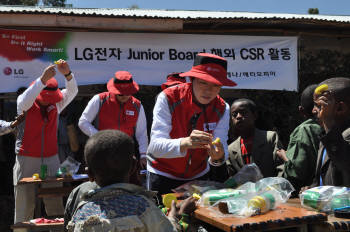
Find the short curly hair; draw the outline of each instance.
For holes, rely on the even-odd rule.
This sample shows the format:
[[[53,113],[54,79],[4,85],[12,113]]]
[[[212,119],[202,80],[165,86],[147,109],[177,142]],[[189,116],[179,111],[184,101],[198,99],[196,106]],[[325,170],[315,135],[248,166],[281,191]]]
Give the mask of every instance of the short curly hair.
[[[314,105],[313,95],[315,90],[318,85],[316,84],[312,84],[305,88],[302,93],[300,99],[300,105],[304,108],[305,112],[304,113],[308,115],[306,116],[311,116],[313,115],[312,112]]]
[[[120,182],[128,175],[133,164],[133,156],[135,152],[134,143],[133,139],[129,136],[123,132],[116,130],[102,130],[90,137],[85,146],[84,153],[85,160],[88,167],[89,171],[93,176],[98,177],[100,181],[102,186],[104,186]]]
[[[234,101],[231,106],[231,110],[232,112],[232,108],[235,103],[243,103],[243,105],[247,106],[252,113],[255,114],[257,113],[257,107],[255,103],[255,102],[250,99],[242,98],[241,98],[234,100]]]

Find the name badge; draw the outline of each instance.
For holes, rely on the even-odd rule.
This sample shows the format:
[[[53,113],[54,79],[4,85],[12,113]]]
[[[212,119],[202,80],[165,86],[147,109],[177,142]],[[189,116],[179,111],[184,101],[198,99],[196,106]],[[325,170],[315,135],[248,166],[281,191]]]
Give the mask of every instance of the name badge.
[[[51,106],[47,107],[47,112],[49,112],[54,109],[55,109],[55,106],[53,105],[49,105]]]
[[[217,123],[215,122],[211,123],[208,123],[203,125],[204,127],[204,131],[208,131],[208,128],[210,132],[211,131],[215,130]]]
[[[126,115],[134,116],[134,111],[132,111],[126,110]]]

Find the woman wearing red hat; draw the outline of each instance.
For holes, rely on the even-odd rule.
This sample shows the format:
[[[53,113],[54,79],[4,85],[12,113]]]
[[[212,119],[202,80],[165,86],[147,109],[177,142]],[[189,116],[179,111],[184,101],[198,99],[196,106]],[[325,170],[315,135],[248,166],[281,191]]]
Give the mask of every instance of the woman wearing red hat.
[[[39,173],[41,166],[46,165],[47,169],[49,175],[54,175],[60,164],[58,156],[57,141],[57,122],[58,114],[71,102],[78,92],[77,84],[67,63],[63,60],[59,60],[57,66],[58,71],[65,76],[66,82],[66,88],[61,91],[58,87],[58,83],[54,77],[56,73],[55,68],[56,65],[51,65],[46,68],[41,76],[34,81],[17,99],[17,112],[19,115],[26,111],[26,117],[24,122],[19,125],[16,138],[16,162],[14,166],[14,173],[13,177],[14,181],[15,205],[15,223],[29,220],[33,218],[35,204],[34,185],[17,185],[17,182],[24,177],[30,177],[35,173]],[[47,215],[63,215],[63,209],[62,198],[44,198],[44,201]]]
[[[112,129],[123,131],[131,137],[136,138],[139,147],[139,151],[141,159],[141,165],[145,167],[146,163],[145,155],[147,150],[148,143],[147,128],[147,124],[144,109],[140,101],[134,97],[132,95],[138,92],[139,88],[138,84],[133,79],[131,74],[126,71],[117,71],[115,76],[108,81],[107,86],[108,92],[104,92],[96,95],[90,100],[79,120],[79,127],[89,137],[98,132],[99,130]]]
[[[159,94],[153,112],[153,121],[151,133],[151,139],[147,154],[148,163],[147,168],[148,172],[147,181],[147,185],[148,189],[158,191],[159,194],[167,193],[182,184],[190,180],[199,179],[208,179],[209,165],[220,166],[224,163],[227,158],[227,136],[229,125],[229,105],[218,95],[222,86],[235,86],[236,84],[227,78],[227,61],[223,58],[212,54],[200,53],[196,56],[192,70],[179,75],[183,77],[190,77],[191,83],[180,84],[174,87],[166,89]],[[216,143],[214,147],[212,141],[217,138],[221,138],[221,142]]]

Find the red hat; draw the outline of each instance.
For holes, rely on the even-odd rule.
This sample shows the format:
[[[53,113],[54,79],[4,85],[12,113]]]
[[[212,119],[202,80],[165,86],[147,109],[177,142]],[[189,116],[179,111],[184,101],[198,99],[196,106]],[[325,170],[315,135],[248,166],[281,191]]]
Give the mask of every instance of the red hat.
[[[178,75],[182,73],[175,72],[175,73],[168,74],[167,77],[167,81],[161,85],[162,90],[163,90],[169,87],[180,84],[185,83],[186,83],[186,81],[185,77],[182,77]]]
[[[40,93],[37,97],[36,99],[40,101],[52,104],[54,104],[61,101],[63,98],[62,92],[61,91],[58,87],[58,84],[56,79],[52,77],[53,78],[49,79],[46,83],[46,86]]]
[[[195,58],[194,63],[191,70],[187,72],[180,74],[180,76],[185,77],[187,76],[197,78],[212,83],[222,86],[236,86],[237,84],[233,81],[227,78],[227,63],[226,59],[216,55],[207,53],[198,53]]]
[[[133,82],[132,76],[129,72],[125,71],[119,71],[115,73],[115,77],[110,79],[107,84],[107,88],[109,92],[120,95],[130,95],[134,94],[138,92],[139,88],[138,84],[134,81]]]

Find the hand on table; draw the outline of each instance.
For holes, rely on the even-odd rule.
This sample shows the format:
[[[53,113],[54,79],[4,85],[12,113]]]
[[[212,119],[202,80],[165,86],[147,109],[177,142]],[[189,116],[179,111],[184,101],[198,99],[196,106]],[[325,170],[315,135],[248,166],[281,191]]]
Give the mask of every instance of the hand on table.
[[[172,203],[171,208],[168,215],[170,217],[181,219],[183,213],[184,214],[190,215],[195,211],[196,207],[196,200],[194,197],[190,197],[182,201],[177,204],[173,200]]]

